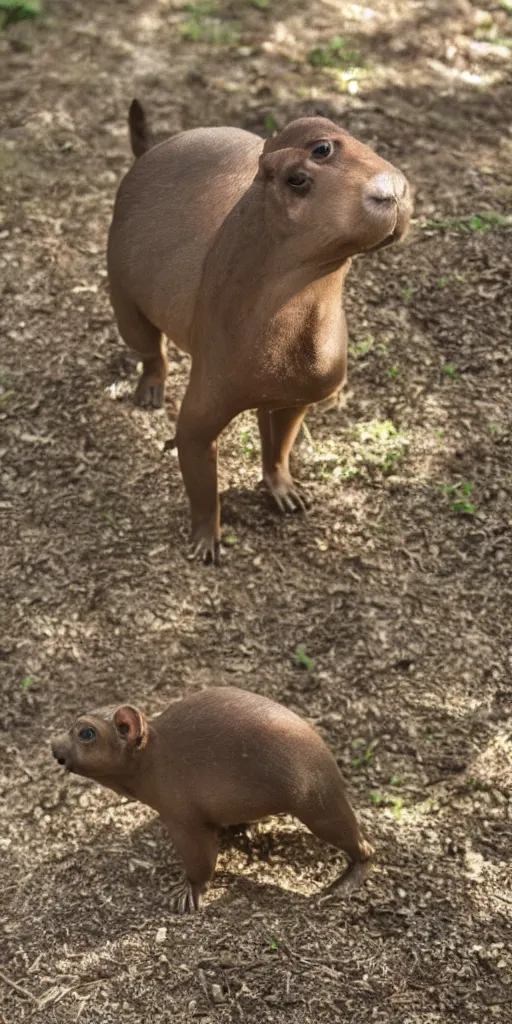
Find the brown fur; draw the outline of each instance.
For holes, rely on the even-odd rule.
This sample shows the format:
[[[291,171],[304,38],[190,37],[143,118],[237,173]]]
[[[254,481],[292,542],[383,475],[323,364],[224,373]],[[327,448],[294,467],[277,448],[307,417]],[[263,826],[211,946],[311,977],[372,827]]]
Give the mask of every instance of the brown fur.
[[[161,406],[167,370],[166,336],[193,358],[190,379],[178,421],[176,443],[191,510],[194,553],[216,562],[220,544],[220,514],[217,484],[217,436],[243,409],[258,409],[264,481],[282,511],[305,507],[305,500],[290,474],[288,457],[308,407],[329,397],[341,387],[346,375],[347,335],[342,303],[343,282],[353,255],[375,250],[404,236],[412,210],[407,182],[400,172],[326,118],[305,118],[294,122],[264,144],[259,137],[234,127],[189,130],[153,147],[142,107],[134,100],[130,112],[130,132],[136,161],[119,187],[109,238],[108,263],[111,298],[121,336],[144,363],[135,398],[140,404]],[[327,143],[327,154],[319,156],[318,143]]]
[[[129,705],[101,709],[80,716],[69,731],[56,737],[52,744],[53,754],[68,770],[92,779],[124,795],[129,795],[158,811],[183,859],[186,877],[175,895],[174,907],[181,913],[198,909],[200,897],[216,868],[219,828],[251,822],[286,812],[298,818],[317,836],[346,853],[351,864],[334,884],[359,882],[367,871],[374,849],[363,839],[334,758],[316,731],[290,710],[260,695],[227,687],[206,690],[170,705],[164,713],[149,722],[141,712]],[[83,729],[94,729],[94,739],[79,736]]]

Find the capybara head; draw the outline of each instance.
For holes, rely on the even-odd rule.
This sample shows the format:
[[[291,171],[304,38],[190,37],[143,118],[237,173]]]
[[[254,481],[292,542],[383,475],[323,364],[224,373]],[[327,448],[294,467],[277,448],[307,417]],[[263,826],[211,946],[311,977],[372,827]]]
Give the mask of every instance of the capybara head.
[[[402,238],[409,225],[412,209],[409,186],[402,173],[328,119],[311,117],[294,121],[281,132],[266,141],[260,160],[257,178],[265,186],[265,211],[268,224],[276,233],[296,237],[305,247],[307,253],[326,262],[344,260],[355,254],[379,248]]]
[[[54,758],[71,772],[100,781],[104,779],[122,779],[130,776],[137,767],[137,755],[147,742],[148,726],[145,716],[135,708],[129,705],[100,709],[87,714],[80,715],[70,730],[55,737],[51,744]]]

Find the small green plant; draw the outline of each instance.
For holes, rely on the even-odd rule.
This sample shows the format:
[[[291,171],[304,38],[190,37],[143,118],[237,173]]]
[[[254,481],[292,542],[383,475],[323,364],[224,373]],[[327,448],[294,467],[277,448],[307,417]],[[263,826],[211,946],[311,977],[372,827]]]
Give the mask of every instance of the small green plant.
[[[473,485],[470,481],[456,484],[445,484],[440,487],[441,492],[447,496],[453,498],[450,505],[452,511],[458,514],[469,515],[474,515],[476,511],[476,506],[468,500],[472,493]]]
[[[390,778],[389,783],[391,786],[397,786],[401,785],[402,781],[402,777],[396,774],[392,774]]]
[[[22,681],[22,688],[26,690],[31,688],[33,684],[33,680],[29,677],[25,677]]]
[[[271,5],[271,0],[251,0],[251,6],[261,11],[265,11],[269,9]]]
[[[279,949],[279,944],[277,940],[273,937],[271,937],[268,942],[269,948],[273,953]]]
[[[275,117],[271,114],[266,114],[264,120],[264,127],[265,131],[268,135],[272,135],[276,131],[278,126]]]
[[[299,664],[309,672],[312,672],[314,667],[314,663],[312,659],[307,655],[305,649],[303,645],[298,645],[295,652],[295,655]]]
[[[404,457],[410,440],[405,434],[397,430],[391,421],[372,420],[355,424],[350,433],[345,439],[332,439],[315,443],[308,455],[312,459],[315,474],[325,480],[340,483],[377,470],[386,475],[395,470],[398,464]]]
[[[471,516],[475,514],[476,510],[476,506],[472,503],[465,500],[459,500],[452,502],[451,507],[452,511],[458,514],[466,515]]]
[[[372,335],[368,335],[360,341],[349,343],[349,353],[352,358],[357,359],[364,358],[373,348],[375,344],[375,340]]]
[[[434,431],[434,435],[437,441],[440,443],[444,440],[444,430],[440,428]]]
[[[401,815],[404,805],[403,799],[400,796],[395,798],[390,798],[390,806],[392,810],[393,815],[398,819]]]
[[[223,545],[230,547],[237,545],[237,537],[233,534],[226,534],[222,539]]]
[[[313,67],[326,68],[342,68],[346,69],[361,66],[362,63],[360,55],[353,49],[350,40],[337,36],[334,37],[323,46],[313,49],[308,56],[308,60]]]
[[[451,379],[455,379],[457,376],[457,368],[454,364],[448,363],[443,366],[443,373]]]
[[[241,430],[241,449],[245,457],[252,460],[256,457],[257,453],[256,447],[249,429],[245,428]]]
[[[381,806],[386,804],[387,799],[385,795],[381,793],[374,791],[370,791],[369,795],[371,803],[375,806]]]
[[[402,297],[405,303],[405,304],[409,304],[412,294],[412,288],[408,286],[402,289]]]
[[[101,514],[102,518],[107,525],[116,531],[119,529],[119,524],[118,524],[112,511],[110,510],[104,510]]]
[[[509,226],[511,222],[510,217],[502,214],[496,211],[485,211],[478,214],[463,216],[456,218],[449,218],[444,220],[428,219],[425,221],[423,226],[428,229],[449,230],[453,230],[459,233],[464,233],[479,232],[489,230],[493,228],[501,228]]]
[[[489,424],[488,427],[488,431],[491,433],[496,434],[500,434],[501,432],[501,426],[497,424]]]
[[[395,378],[397,377],[399,372],[399,368],[396,366],[391,366],[387,371],[387,376],[390,378]]]
[[[5,29],[10,25],[23,20],[35,18],[41,14],[42,8],[42,4],[41,0],[0,0],[0,21],[1,27]]]
[[[449,278],[445,277],[440,277],[438,281],[438,288],[443,289],[447,286]]]
[[[389,346],[385,340],[378,340],[370,333],[366,333],[360,340],[349,343],[349,351],[350,357],[357,360],[362,359],[369,353],[374,350],[380,353],[386,354]]]
[[[396,465],[400,460],[402,456],[402,452],[398,451],[388,451],[385,455],[380,465],[383,472],[386,475],[392,472]]]
[[[352,758],[352,766],[356,769],[370,763],[373,757],[374,750],[377,744],[376,740],[372,741],[367,745],[364,739],[359,738],[353,741],[352,746],[354,750],[360,750],[361,752]]]
[[[386,442],[395,437],[397,432],[395,427],[391,420],[381,421],[376,419],[363,423],[357,424],[356,431],[361,441],[374,442]]]
[[[356,426],[355,432],[363,446],[361,456],[368,465],[373,465],[380,469],[385,475],[389,473],[403,456],[407,442],[405,438],[398,433],[392,421],[385,421],[373,420]]]
[[[240,26],[238,22],[232,21],[222,21],[217,17],[215,4],[211,3],[205,2],[187,5],[184,9],[190,17],[180,25],[180,33],[183,40],[190,42],[202,42],[220,46],[233,46],[238,44],[240,36]]]
[[[370,791],[369,796],[371,801],[374,806],[386,807],[391,809],[395,817],[399,817],[403,808],[403,799],[399,797],[391,796],[385,793],[381,793],[376,791]]]

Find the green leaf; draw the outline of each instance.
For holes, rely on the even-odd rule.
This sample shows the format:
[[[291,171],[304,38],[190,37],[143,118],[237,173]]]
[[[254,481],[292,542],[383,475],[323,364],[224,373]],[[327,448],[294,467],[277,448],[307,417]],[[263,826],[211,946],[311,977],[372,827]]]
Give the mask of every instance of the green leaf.
[[[371,802],[376,806],[379,806],[386,803],[386,797],[382,794],[378,792],[370,792],[369,794]]]
[[[460,501],[456,501],[452,503],[451,507],[453,511],[459,514],[468,515],[474,515],[476,511],[476,506],[468,502],[462,500]]]
[[[299,645],[296,649],[295,653],[298,661],[308,671],[312,671],[314,667],[314,663],[312,659],[306,654],[305,649],[303,645]]]
[[[9,25],[24,20],[34,18],[40,15],[42,8],[42,0],[0,0],[0,19],[3,29]]]
[[[457,369],[455,365],[450,363],[444,364],[443,370],[444,374],[452,379],[456,377],[457,373]]]

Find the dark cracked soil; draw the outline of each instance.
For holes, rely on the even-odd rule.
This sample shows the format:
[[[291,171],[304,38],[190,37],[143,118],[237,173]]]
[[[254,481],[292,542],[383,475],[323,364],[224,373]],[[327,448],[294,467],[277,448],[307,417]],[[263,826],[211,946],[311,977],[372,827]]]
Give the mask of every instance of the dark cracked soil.
[[[44,17],[1,33],[1,497],[1,737],[3,826],[0,841],[1,1022],[112,1024],[254,1021],[365,1024],[477,1024],[512,1021],[511,742],[512,596],[511,301],[512,112],[510,3],[375,1],[370,9],[328,0],[185,5],[167,0],[47,0]],[[176,458],[161,455],[186,383],[188,362],[173,350],[165,411],[154,414],[133,408],[136,369],[116,333],[106,291],[104,248],[116,185],[129,162],[125,112],[134,94],[145,100],[158,132],[225,122],[265,133],[304,113],[319,112],[335,118],[407,172],[416,192],[416,221],[405,245],[354,263],[346,299],[351,338],[349,386],[338,409],[312,411],[296,459],[296,472],[315,500],[310,516],[279,518],[260,489],[255,424],[250,414],[232,425],[222,442],[221,470],[225,555],[218,572],[186,561],[187,509]],[[167,899],[179,865],[151,812],[61,772],[51,759],[48,736],[84,706],[129,699],[152,713],[183,694],[213,683],[242,685],[279,698],[317,725],[337,757],[380,861],[364,888],[320,904],[316,896],[342,860],[287,819],[225,843],[217,876],[197,917],[172,917]]]

